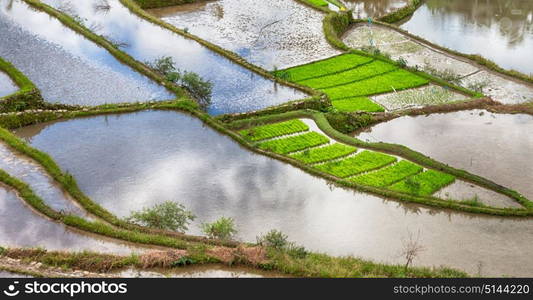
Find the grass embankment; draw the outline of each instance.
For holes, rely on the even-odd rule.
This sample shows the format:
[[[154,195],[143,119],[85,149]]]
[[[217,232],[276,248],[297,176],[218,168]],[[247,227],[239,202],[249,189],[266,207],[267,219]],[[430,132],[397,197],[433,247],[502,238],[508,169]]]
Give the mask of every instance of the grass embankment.
[[[18,111],[35,108],[40,108],[44,107],[44,102],[40,93],[36,86],[27,77],[8,61],[6,61],[0,57],[0,70],[7,74],[19,88],[17,92],[0,98],[0,113]]]
[[[323,60],[274,72],[278,76],[283,77],[309,87],[322,91],[331,99],[333,107],[345,112],[358,111],[385,111],[381,106],[371,101],[367,96],[417,87],[428,83],[428,80],[398,67],[390,63],[378,60],[365,56],[352,53],[348,53]]]
[[[246,265],[257,268],[271,270],[298,277],[344,278],[365,277],[390,277],[394,278],[401,277],[424,278],[462,277],[469,277],[466,273],[448,268],[427,268],[413,267],[405,268],[405,266],[380,264],[353,257],[332,257],[324,254],[310,253],[297,257],[282,250],[268,248],[263,253],[263,260],[254,264],[246,263],[236,258],[230,265]],[[71,252],[49,251],[42,249],[35,249],[7,248],[0,255],[29,262],[39,262],[47,266],[66,269],[105,273],[123,270],[128,267],[143,269],[160,268],[168,270],[175,269],[187,269],[187,264],[196,264],[206,259],[199,253],[184,257],[172,259],[164,255],[140,255],[120,256],[103,254],[92,252]]]

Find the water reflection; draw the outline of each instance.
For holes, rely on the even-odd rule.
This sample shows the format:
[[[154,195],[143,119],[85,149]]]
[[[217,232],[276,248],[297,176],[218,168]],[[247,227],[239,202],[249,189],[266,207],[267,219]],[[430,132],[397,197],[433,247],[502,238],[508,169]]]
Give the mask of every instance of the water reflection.
[[[409,0],[349,0],[345,0],[346,7],[353,10],[354,18],[359,19],[364,19],[369,17],[376,18],[390,13],[396,10],[405,6],[409,3]]]
[[[323,14],[301,4],[296,1],[273,0],[269,1],[241,0],[220,0],[151,10],[151,13],[174,25],[179,28],[186,28],[192,33],[237,53],[253,63],[260,65],[268,69],[288,67],[335,55],[340,53],[329,45],[323,35],[322,24]]]
[[[172,99],[174,96],[163,88],[119,62],[104,49],[99,47],[75,32],[65,27],[57,20],[52,18],[45,13],[34,10],[25,3],[19,0],[0,0],[0,56],[11,62],[34,82],[41,91],[46,101],[71,104],[92,105],[108,103]]]
[[[51,154],[62,167],[76,177],[82,190],[99,203],[119,216],[126,216],[131,211],[168,200],[180,201],[198,216],[190,232],[198,235],[198,224],[224,216],[235,218],[241,239],[254,242],[256,235],[274,228],[284,231],[291,239],[312,249],[335,255],[351,254],[378,261],[403,262],[399,255],[403,245],[402,240],[411,232],[421,231],[422,243],[427,249],[415,263],[428,266],[448,265],[476,273],[480,262],[484,265],[482,275],[531,275],[533,258],[522,254],[532,249],[530,241],[533,237],[533,221],[476,216],[404,204],[335,187],[292,166],[244,150],[229,138],[203,126],[197,119],[176,112],[148,111],[133,114],[94,117],[27,127],[16,132],[34,146]]]
[[[499,0],[477,1],[449,0],[427,0],[422,7],[417,10],[411,19],[400,27],[438,44],[465,53],[478,53],[494,61],[501,66],[508,69],[514,69],[528,74],[533,73],[533,60],[530,59],[533,52],[533,2],[529,0]]]
[[[68,13],[82,19],[87,23],[97,27],[99,33],[118,43],[126,45],[123,50],[140,61],[152,61],[163,56],[169,56],[173,57],[177,67],[183,70],[192,71],[213,82],[213,100],[208,112],[212,114],[242,112],[259,109],[296,99],[305,98],[305,94],[288,87],[278,85],[236,64],[193,41],[141,19],[120,4],[118,0],[111,0],[104,2],[98,0],[82,1],[60,0],[46,0],[45,2],[57,8],[62,8]],[[97,9],[95,5],[101,5],[106,2],[106,9]]]
[[[533,162],[530,157],[533,152],[533,116],[519,114],[515,115],[495,114],[480,110],[458,112],[415,117],[401,117],[388,122],[376,125],[367,132],[361,133],[358,137],[364,140],[379,141],[402,144],[452,166],[463,169],[490,179],[502,185],[516,189],[530,199],[533,199]]]
[[[17,85],[14,83],[8,75],[0,71],[0,97],[3,97],[14,93],[19,89]]]

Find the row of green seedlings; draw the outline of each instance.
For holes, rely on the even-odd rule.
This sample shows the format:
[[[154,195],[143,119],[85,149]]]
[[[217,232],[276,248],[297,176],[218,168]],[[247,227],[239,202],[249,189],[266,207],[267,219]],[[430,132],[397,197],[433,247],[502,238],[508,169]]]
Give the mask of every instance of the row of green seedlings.
[[[351,53],[347,53],[330,58],[291,68],[275,71],[275,75],[324,92],[332,101],[333,106],[338,110],[347,112],[358,111],[384,111],[383,107],[371,101],[367,96],[408,89],[428,84],[428,80],[389,63],[378,60],[372,58]]]
[[[325,7],[329,6],[330,3],[334,5],[343,10],[347,9],[345,7],[340,1],[336,0],[306,0],[306,1],[315,6],[321,7]]]
[[[455,181],[454,176],[433,170],[423,171],[422,167],[404,160],[398,161],[396,157],[377,152],[367,150],[359,151],[355,147],[337,143],[331,143],[328,137],[316,132],[309,132],[309,126],[300,120],[296,119],[283,122],[253,127],[249,129],[241,130],[240,134],[251,141],[258,142],[258,148],[284,155],[310,165],[323,172],[364,185],[380,187],[416,195],[427,196],[432,194]]]

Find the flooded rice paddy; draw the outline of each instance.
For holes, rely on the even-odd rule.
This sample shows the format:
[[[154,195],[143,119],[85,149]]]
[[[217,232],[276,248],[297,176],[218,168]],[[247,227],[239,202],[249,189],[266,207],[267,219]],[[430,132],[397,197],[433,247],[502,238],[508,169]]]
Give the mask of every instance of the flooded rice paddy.
[[[273,228],[281,230],[289,235],[290,239],[311,249],[334,255],[353,255],[384,262],[403,263],[399,254],[409,234],[420,232],[421,242],[426,249],[414,263],[429,266],[446,265],[477,274],[496,276],[504,275],[523,276],[531,275],[533,258],[522,254],[532,248],[529,242],[533,236],[533,223],[529,220],[479,216],[388,201],[381,198],[335,187],[294,167],[245,150],[230,139],[207,128],[197,119],[177,112],[147,111],[138,113],[94,117],[44,124],[21,129],[17,133],[36,147],[51,154],[61,167],[75,176],[82,190],[94,200],[118,216],[127,216],[131,211],[169,200],[181,202],[198,216],[189,233],[199,234],[198,224],[225,216],[235,218],[239,231],[239,238],[245,241],[254,241],[256,236]]]
[[[406,23],[402,24],[401,28],[435,43],[463,53],[478,54],[492,60],[504,68],[517,70],[527,74],[533,74],[533,60],[530,59],[533,52],[533,2],[529,0],[501,0],[479,1],[449,0],[426,0],[423,4]]]
[[[241,66],[236,64],[192,40],[186,38],[140,18],[125,7],[117,0],[106,0],[103,9],[100,0],[74,1],[68,0],[46,0],[45,2],[71,15],[83,19],[85,23],[94,27],[96,32],[121,45],[121,49],[140,61],[152,61],[164,56],[172,57],[178,68],[185,71],[193,71],[213,83],[213,98],[208,111],[213,114],[244,112],[259,109],[293,100],[307,97],[307,95],[291,88],[277,84]]]
[[[97,252],[122,255],[128,255],[133,252],[141,253],[143,248],[130,247],[128,244],[109,239],[105,239],[94,235],[79,232],[68,228],[62,224],[54,222],[35,212],[28,206],[14,192],[3,185],[0,185],[0,245],[4,247],[42,247],[48,250],[73,251],[80,251],[87,250]]]
[[[322,21],[324,14],[295,1],[274,0],[266,1],[244,0],[218,0],[152,10],[150,12],[178,28],[187,28],[189,32],[237,53],[248,61],[271,70],[275,68],[281,69],[332,56],[340,53],[329,45],[323,34]]]
[[[403,7],[409,4],[410,0],[345,0],[344,3],[348,9],[352,9],[354,18],[359,19],[371,18],[375,18],[383,16]]]
[[[1,97],[7,96],[14,93],[18,91],[19,87],[14,83],[8,75],[0,71],[0,97]]]
[[[357,138],[374,142],[380,141],[404,145],[454,167],[464,169],[472,173],[481,175],[498,183],[516,190],[528,198],[533,200],[533,162],[530,157],[533,152],[533,116],[521,114],[512,115],[504,114],[495,114],[481,110],[473,110],[442,114],[434,114],[427,116],[403,117],[373,126],[367,131],[360,133]]]
[[[147,101],[172,99],[176,97],[164,88],[119,62],[104,49],[94,44],[80,35],[62,25],[58,20],[51,17],[46,13],[35,10],[20,0],[0,0],[0,56],[9,61],[35,83],[40,90],[45,100],[53,103],[57,102],[66,104],[89,105],[97,105],[106,103]]]

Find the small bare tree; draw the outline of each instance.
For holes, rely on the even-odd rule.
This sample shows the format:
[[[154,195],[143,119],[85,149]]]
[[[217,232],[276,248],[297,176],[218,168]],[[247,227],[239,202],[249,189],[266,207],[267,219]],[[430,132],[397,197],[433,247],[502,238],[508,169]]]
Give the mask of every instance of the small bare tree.
[[[412,263],[416,257],[418,257],[421,252],[425,251],[425,246],[421,245],[420,238],[420,231],[417,232],[416,238],[410,230],[408,233],[408,238],[403,240],[403,246],[401,256],[404,257],[406,261],[405,267],[406,271]]]

